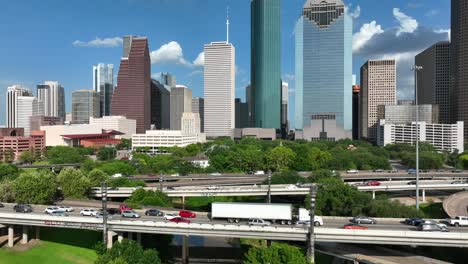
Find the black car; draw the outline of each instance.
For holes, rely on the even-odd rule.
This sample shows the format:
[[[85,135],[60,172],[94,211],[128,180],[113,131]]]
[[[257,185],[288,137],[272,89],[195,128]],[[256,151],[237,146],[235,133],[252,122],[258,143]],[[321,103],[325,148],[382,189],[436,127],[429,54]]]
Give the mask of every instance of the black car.
[[[120,210],[117,208],[107,208],[107,212],[109,215],[113,215],[120,214]]]
[[[33,209],[31,205],[25,204],[18,204],[14,206],[13,210],[16,212],[28,213],[33,211]]]
[[[407,218],[409,219],[405,219],[404,223],[408,225],[417,226],[421,224],[424,220],[420,218]]]
[[[147,210],[145,213],[146,216],[163,216],[164,214],[163,212],[157,209],[149,209],[151,210]]]
[[[3,208],[4,206],[1,202],[0,204],[0,208]]]
[[[374,219],[369,217],[363,216],[357,216],[350,220],[350,222],[357,224],[377,224],[377,221]]]

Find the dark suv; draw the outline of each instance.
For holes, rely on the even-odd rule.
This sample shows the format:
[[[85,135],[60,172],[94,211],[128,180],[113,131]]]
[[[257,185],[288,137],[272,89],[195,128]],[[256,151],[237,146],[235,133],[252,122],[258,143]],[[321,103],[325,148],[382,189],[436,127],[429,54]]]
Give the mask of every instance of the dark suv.
[[[33,209],[31,205],[25,204],[18,204],[14,206],[13,210],[16,212],[29,213],[33,211]]]
[[[161,211],[156,209],[149,209],[151,210],[147,210],[145,213],[146,216],[162,216],[165,214]]]

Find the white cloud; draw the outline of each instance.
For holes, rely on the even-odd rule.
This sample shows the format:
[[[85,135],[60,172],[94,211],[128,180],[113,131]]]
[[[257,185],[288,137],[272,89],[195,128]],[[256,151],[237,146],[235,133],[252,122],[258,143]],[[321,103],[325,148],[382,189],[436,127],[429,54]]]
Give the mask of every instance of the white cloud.
[[[205,58],[205,53],[203,52],[201,52],[193,62],[193,65],[196,66],[204,66]]]
[[[450,40],[451,36],[451,29],[438,29],[433,31],[436,33],[446,33],[448,36],[448,40]]]
[[[175,41],[172,41],[168,43],[163,45],[158,49],[150,53],[151,60],[152,64],[158,64],[171,63],[185,65],[190,65],[190,64],[184,57],[182,48],[179,43]]]
[[[350,10],[351,7],[347,7],[347,11],[350,16],[354,19],[355,19],[359,18],[361,13],[361,9],[359,5],[353,10],[355,11]]]
[[[285,75],[284,73],[283,80],[283,81],[287,82],[291,82],[295,80],[295,75],[293,74],[286,73]]]
[[[96,39],[86,42],[78,40],[77,40],[72,43],[73,46],[80,47],[117,47],[122,45],[123,41],[123,39],[119,37],[110,38],[106,38],[102,39],[98,37],[94,38]]]
[[[152,74],[151,73],[151,78],[154,79],[159,80],[161,76],[161,72],[157,72]]]
[[[396,34],[398,36],[402,33],[411,33],[415,32],[418,27],[418,23],[417,20],[401,12],[399,8],[394,8],[393,10],[393,14],[400,24]]]
[[[363,24],[359,32],[355,33],[353,36],[353,51],[357,51],[364,46],[370,40],[376,35],[383,33],[385,32],[383,31],[381,25],[376,24],[376,21],[372,21],[371,23]]]

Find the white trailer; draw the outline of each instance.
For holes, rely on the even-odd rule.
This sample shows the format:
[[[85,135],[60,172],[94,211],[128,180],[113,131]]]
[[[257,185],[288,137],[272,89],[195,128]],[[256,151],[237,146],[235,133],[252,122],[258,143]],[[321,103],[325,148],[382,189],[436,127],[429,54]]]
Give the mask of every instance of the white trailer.
[[[232,223],[234,222],[238,223],[242,220],[261,219],[270,221],[281,224],[293,224],[293,215],[292,211],[293,209],[291,204],[273,204],[251,203],[238,203],[220,202],[216,202],[212,204],[211,219],[224,219]]]

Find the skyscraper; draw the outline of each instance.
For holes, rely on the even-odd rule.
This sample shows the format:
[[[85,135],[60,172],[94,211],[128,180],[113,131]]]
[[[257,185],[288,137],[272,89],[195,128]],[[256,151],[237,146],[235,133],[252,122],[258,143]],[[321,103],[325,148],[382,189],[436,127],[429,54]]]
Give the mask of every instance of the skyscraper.
[[[451,0],[451,59],[453,84],[451,95],[451,100],[453,113],[452,114],[453,120],[451,122],[462,121],[466,124],[468,123],[468,61],[468,0]],[[465,124],[464,135],[465,139],[468,139],[468,125]]]
[[[255,126],[261,128],[271,128],[280,129],[281,125],[281,91],[282,87],[281,74],[281,0],[252,0],[251,5],[251,95],[254,102],[252,111]]]
[[[378,106],[389,105],[396,105],[396,64],[395,60],[370,60],[361,67],[361,83],[360,92],[361,96],[360,100],[361,104],[360,111],[361,118],[360,122],[361,126],[360,133],[360,138],[366,138],[373,142],[377,142],[377,132],[379,124],[378,113]]]
[[[281,123],[282,129],[288,130],[289,125],[288,124],[288,115],[289,95],[289,84],[286,82],[282,82],[282,92],[281,117]]]
[[[112,97],[114,89],[114,74],[113,72],[114,68],[114,64],[106,64],[101,63],[93,66],[93,90],[99,93],[100,99],[100,116],[109,116],[111,113],[111,105]]]
[[[205,59],[204,70],[204,96],[205,102],[204,125],[204,131],[208,137],[214,137],[231,136],[232,130],[235,126],[235,107],[234,103],[235,97],[235,48],[231,43],[225,42],[213,42],[204,46]]]
[[[60,85],[57,81],[45,81],[44,84],[37,85],[37,96],[39,101],[43,104],[44,110],[44,115],[46,116],[57,117],[61,118],[65,121],[65,96],[64,87]]]
[[[351,137],[352,123],[352,77],[352,20],[345,10],[345,5],[342,0],[308,0],[303,7],[303,12],[296,25],[295,32],[295,59],[296,95],[295,128],[301,130],[310,127],[313,119],[326,116],[331,120],[336,120],[336,129],[340,130]]]
[[[112,99],[111,110],[112,115],[121,115],[137,121],[137,133],[143,133],[150,128],[151,118],[151,67],[147,37],[124,36],[123,55],[121,61],[118,76],[116,88]]]
[[[352,88],[352,107],[353,115],[352,120],[353,126],[353,133],[352,131],[353,140],[358,140],[360,135],[359,131],[360,125],[360,109],[359,111],[360,105],[360,86],[358,85],[353,85]]]
[[[171,87],[169,88],[176,87],[176,77],[169,73],[161,73],[161,84]]]
[[[154,125],[155,128],[159,130],[164,129],[170,129],[170,87],[162,84],[158,81],[153,79],[151,87],[151,125]]]
[[[185,86],[181,85],[177,85],[177,86],[171,89],[170,98],[170,130],[181,130],[181,125],[182,115],[185,113],[192,113],[192,91]]]
[[[195,97],[193,98],[192,99],[192,111],[193,113],[197,113],[199,114],[200,122],[200,129],[203,134],[204,130],[204,98]]]
[[[439,106],[440,118],[437,122],[446,124],[451,123],[450,114],[450,96],[449,96],[451,80],[450,63],[450,42],[444,41],[433,45],[416,56],[415,60],[417,66],[422,66],[422,70],[418,71],[418,104],[434,104]]]
[[[100,97],[101,99],[100,93],[93,90],[81,90],[72,92],[72,123],[79,124],[89,124],[90,118],[99,118],[101,113],[100,108]]]
[[[18,116],[18,98],[20,97],[29,96],[27,97],[32,97],[32,92],[29,90],[19,85],[14,85],[7,88],[7,100],[6,105],[7,109],[6,114],[6,126],[9,128],[17,128]]]

